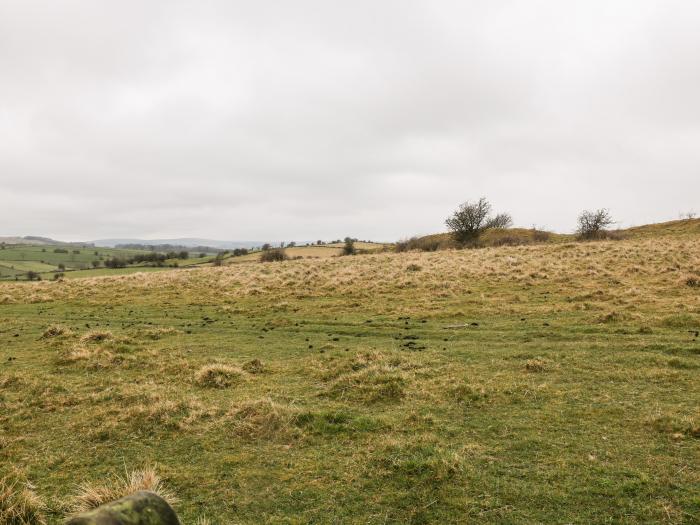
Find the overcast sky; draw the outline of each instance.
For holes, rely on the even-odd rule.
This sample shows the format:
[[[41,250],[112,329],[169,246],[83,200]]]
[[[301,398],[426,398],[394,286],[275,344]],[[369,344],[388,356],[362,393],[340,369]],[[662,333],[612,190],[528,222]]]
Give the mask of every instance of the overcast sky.
[[[236,240],[299,240],[350,236],[387,240],[444,230],[444,219],[460,202],[486,196],[498,211],[510,211],[516,224],[571,232],[581,208],[609,207],[622,226],[677,218],[680,211],[700,210],[700,2],[667,0],[306,1],[0,0],[0,235],[46,235],[70,241],[110,237],[203,237]]]

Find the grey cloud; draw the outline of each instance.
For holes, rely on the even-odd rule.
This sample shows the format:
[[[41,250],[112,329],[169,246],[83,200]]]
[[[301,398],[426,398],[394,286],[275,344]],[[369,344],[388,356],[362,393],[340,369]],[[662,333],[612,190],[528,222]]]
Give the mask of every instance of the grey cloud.
[[[5,234],[40,234],[64,238],[197,236],[236,239],[301,239],[349,235],[385,240],[441,230],[444,217],[461,201],[487,195],[498,209],[510,210],[519,226],[536,224],[568,232],[579,209],[607,205],[624,225],[675,218],[679,212],[699,207],[700,71],[700,7],[681,1],[388,1],[383,2],[61,1],[6,0],[0,4],[0,216]]]

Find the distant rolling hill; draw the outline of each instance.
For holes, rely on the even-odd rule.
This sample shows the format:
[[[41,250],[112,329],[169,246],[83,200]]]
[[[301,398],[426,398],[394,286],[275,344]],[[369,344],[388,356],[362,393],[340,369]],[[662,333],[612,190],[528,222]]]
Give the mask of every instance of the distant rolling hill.
[[[95,246],[102,247],[115,247],[121,245],[133,245],[137,244],[144,245],[166,245],[190,247],[203,247],[203,246],[221,249],[250,248],[263,245],[264,241],[226,241],[196,238],[151,239],[121,238],[116,238],[112,239],[103,239],[91,241]]]
[[[685,236],[700,235],[700,219],[683,219],[626,228],[612,231],[617,239],[632,239],[671,236]],[[527,244],[533,242],[566,242],[576,240],[576,234],[562,234],[522,228],[510,228],[499,230],[489,230],[482,236],[481,241],[484,246],[495,246],[505,244]],[[451,247],[454,242],[449,233],[439,233],[416,238],[416,242],[425,244],[436,243],[442,248]]]
[[[15,244],[38,245],[40,246],[45,245],[49,246],[52,245],[58,246],[63,245],[83,245],[89,243],[75,243],[59,241],[50,238],[37,236],[0,236],[0,243],[9,244]]]

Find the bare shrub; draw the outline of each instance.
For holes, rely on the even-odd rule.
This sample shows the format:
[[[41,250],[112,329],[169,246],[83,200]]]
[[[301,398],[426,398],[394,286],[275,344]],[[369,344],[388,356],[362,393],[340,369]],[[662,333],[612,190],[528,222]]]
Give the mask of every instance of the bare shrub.
[[[351,237],[346,237],[344,240],[344,245],[342,249],[342,255],[348,256],[349,255],[354,255],[357,253],[354,243],[355,245],[355,239],[349,238]]]
[[[594,211],[582,211],[577,220],[578,224],[577,233],[580,239],[591,240],[605,238],[605,230],[615,222],[607,209],[602,208]]]
[[[438,238],[425,237],[421,238],[413,237],[409,239],[400,241],[396,243],[394,248],[396,252],[421,251],[433,252],[446,247]]]
[[[289,258],[286,252],[283,248],[275,248],[273,249],[263,250],[260,256],[260,262],[271,262],[284,261],[289,259]]]
[[[483,197],[476,202],[464,202],[445,222],[448,228],[457,242],[462,245],[472,244],[476,243],[485,231],[491,229],[504,229],[509,227],[512,223],[512,219],[510,215],[505,213],[501,213],[494,216],[491,215],[491,204]]]

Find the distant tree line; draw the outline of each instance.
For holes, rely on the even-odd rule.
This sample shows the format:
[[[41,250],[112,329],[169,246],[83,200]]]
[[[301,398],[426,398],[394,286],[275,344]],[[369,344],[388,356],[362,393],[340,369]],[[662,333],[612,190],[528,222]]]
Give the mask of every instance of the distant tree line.
[[[176,252],[159,253],[155,252],[142,254],[136,254],[130,257],[113,257],[104,261],[105,268],[122,268],[132,264],[146,265],[162,267],[166,265],[166,261],[172,259],[189,259],[189,252],[184,251]],[[99,266],[99,261],[93,261],[93,267]]]
[[[123,249],[138,250],[158,252],[174,252],[186,250],[193,252],[205,253],[218,253],[228,251],[224,249],[205,246],[200,246],[190,247],[182,245],[172,245],[170,244],[154,245],[135,243],[126,243],[124,244],[117,244],[114,248]]]

